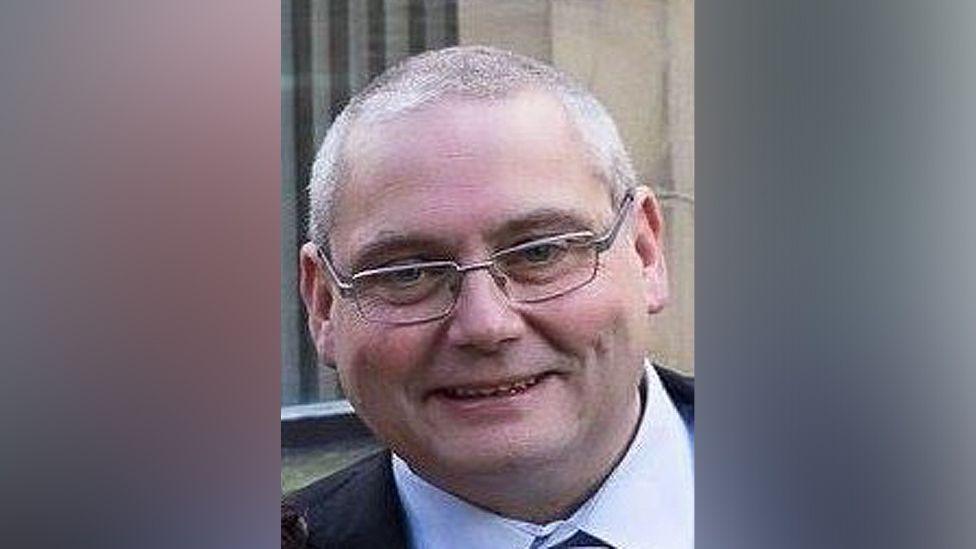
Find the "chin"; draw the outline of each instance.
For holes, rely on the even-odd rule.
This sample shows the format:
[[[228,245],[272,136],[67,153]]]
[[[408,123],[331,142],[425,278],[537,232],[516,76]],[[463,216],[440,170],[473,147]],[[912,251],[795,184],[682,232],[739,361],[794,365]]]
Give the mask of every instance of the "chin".
[[[480,440],[466,442],[462,439],[455,439],[454,443],[436,449],[427,460],[433,462],[438,470],[445,471],[458,475],[471,475],[475,476],[509,474],[524,469],[531,471],[554,461],[554,457],[566,455],[566,450],[563,445],[551,440],[539,440],[537,435],[529,439],[509,438],[502,439],[486,437]]]

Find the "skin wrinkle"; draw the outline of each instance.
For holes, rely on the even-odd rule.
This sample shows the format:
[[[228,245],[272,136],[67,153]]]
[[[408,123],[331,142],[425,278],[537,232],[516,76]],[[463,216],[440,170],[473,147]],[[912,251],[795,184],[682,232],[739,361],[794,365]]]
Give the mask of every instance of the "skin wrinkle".
[[[585,143],[584,154],[592,175],[606,184],[615,203],[626,188],[635,184],[635,173],[616,128],[605,108],[576,80],[530,58],[484,46],[465,46],[444,49],[415,56],[385,72],[354,97],[332,125],[314,163],[310,184],[311,209],[308,229],[311,240],[328,249],[334,223],[335,191],[348,181],[345,156],[349,149],[348,135],[353,126],[367,127],[403,116],[451,99],[463,99],[496,102],[512,98],[525,91],[540,90],[558,98],[559,107],[571,122],[572,130]]]
[[[388,166],[367,159],[388,156],[382,146],[398,142],[395,136],[400,135],[407,140],[416,133],[409,128],[398,130],[402,125],[403,118],[386,122],[378,126],[353,129],[349,142],[349,150],[356,150],[359,161],[352,164],[349,181],[360,181],[377,178],[380,172],[386,176],[384,196],[375,196],[373,200],[392,200],[398,193],[420,190],[427,184],[425,180],[416,180],[398,166]],[[563,107],[551,99],[523,91],[510,100],[487,102],[486,106],[499,105],[518,105],[510,116],[519,122],[509,136],[492,135],[486,131],[478,141],[479,153],[500,155],[494,143],[504,138],[517,138],[521,136],[532,141],[545,140],[538,128],[529,122],[533,117],[533,112],[544,105],[550,107],[554,105],[563,113]],[[437,221],[457,214],[459,210],[466,215],[470,211],[465,203],[441,203],[421,204],[420,209],[413,217],[427,233],[445,234]],[[450,159],[473,158],[477,153],[469,151],[474,146],[452,134],[450,129],[423,136],[433,141],[432,147],[445,147],[449,150],[444,156]],[[360,249],[375,238],[370,235],[371,230],[380,231],[372,223],[382,224],[384,220],[376,218],[342,239],[349,242],[352,249]],[[544,146],[549,155],[535,158],[539,163],[557,167],[566,161],[560,152]],[[586,153],[582,141],[574,127],[568,126],[571,145]],[[442,168],[421,158],[416,169],[421,171],[442,172]],[[523,182],[530,187],[546,179],[549,170],[542,170],[539,177]],[[441,103],[415,110],[411,117],[427,115]],[[346,185],[337,190],[337,198],[344,204],[348,204]],[[344,209],[339,209],[335,217],[337,226],[346,216]],[[390,140],[369,139],[378,132],[390,135]],[[523,159],[502,157],[501,163],[517,164]],[[334,257],[341,264],[360,263],[349,258]],[[599,195],[599,200],[606,203],[608,212],[612,209],[608,196]],[[399,227],[391,233],[398,234],[411,230]],[[455,181],[458,186],[473,185],[466,181]],[[451,104],[464,104],[470,101],[454,100]],[[500,211],[498,217],[503,217],[506,212]],[[473,260],[480,260],[475,253]]]
[[[415,258],[422,260],[460,260],[448,251],[457,248],[458,244],[451,240],[445,240],[444,231],[439,230],[436,220],[442,218],[445,212],[436,209],[437,205],[430,204],[421,206],[422,210],[415,215],[419,219],[433,219],[432,223],[417,230],[396,230],[381,228],[372,236],[355,236],[351,238],[364,242],[349,261],[348,276],[365,269],[380,267],[384,258],[397,259]],[[580,231],[589,231],[595,234],[602,234],[608,228],[588,219],[579,212],[572,212],[551,208],[539,208],[526,213],[513,213],[513,218],[502,223],[499,228],[492,231],[486,239],[490,245],[489,252],[476,259],[460,262],[465,264],[471,261],[481,261],[500,249],[518,244],[529,238],[536,238]]]
[[[470,98],[448,97],[439,102],[424,104],[392,118],[384,118],[375,121],[359,120],[351,129],[341,157],[346,158],[352,155],[361,158],[377,154],[377,140],[370,138],[378,132],[388,131],[390,125],[399,122],[404,116],[415,114],[423,115],[446,104],[472,102]],[[512,112],[511,118],[522,122],[512,133],[524,135],[539,134],[539,128],[525,122],[532,119],[533,111],[538,108],[540,95],[543,101],[557,107],[564,118],[568,120],[566,106],[531,88],[526,88],[497,99],[484,99],[476,101],[487,106],[506,104],[521,104],[517,110]],[[598,159],[593,147],[587,146],[580,129],[576,124],[567,124],[568,137],[580,151],[586,173],[605,184],[613,197],[617,194],[603,169],[605,162]],[[349,182],[372,177],[372,163],[340,160],[339,167],[343,177],[339,178],[340,183],[334,191],[334,203],[345,203],[343,193]],[[449,149],[442,156],[455,159],[470,158],[476,155],[469,143],[442,135],[435,135],[435,144]],[[330,217],[327,233],[330,241],[342,209],[336,208]],[[404,132],[404,139],[410,139],[415,135],[411,132]],[[478,152],[495,152],[489,147]],[[390,184],[395,184],[399,179],[393,179]],[[407,185],[415,184],[405,180]]]

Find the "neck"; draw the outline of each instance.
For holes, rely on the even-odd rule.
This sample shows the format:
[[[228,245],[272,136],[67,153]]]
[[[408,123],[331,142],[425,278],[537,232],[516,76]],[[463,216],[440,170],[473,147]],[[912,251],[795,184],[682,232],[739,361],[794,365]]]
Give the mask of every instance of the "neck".
[[[641,406],[639,396],[635,397],[626,410],[625,420],[618,422],[613,436],[607,437],[605,431],[599,434],[604,443],[598,445],[586,440],[566,455],[540,463],[536,462],[508,467],[501,470],[472,475],[429,474],[423,471],[416,471],[433,484],[471,503],[506,517],[539,524],[567,518],[596,492],[627,452],[639,424]]]

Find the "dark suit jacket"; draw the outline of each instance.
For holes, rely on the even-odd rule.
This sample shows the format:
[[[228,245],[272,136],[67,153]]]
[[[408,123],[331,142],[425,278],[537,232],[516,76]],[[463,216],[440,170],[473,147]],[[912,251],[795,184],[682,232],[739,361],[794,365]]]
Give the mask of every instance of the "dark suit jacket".
[[[288,495],[282,502],[282,548],[375,548],[392,549],[408,547],[404,515],[395,484],[390,459],[390,452],[386,450],[368,457],[341,471]],[[656,367],[662,384],[689,428],[694,429],[694,380],[671,371]]]

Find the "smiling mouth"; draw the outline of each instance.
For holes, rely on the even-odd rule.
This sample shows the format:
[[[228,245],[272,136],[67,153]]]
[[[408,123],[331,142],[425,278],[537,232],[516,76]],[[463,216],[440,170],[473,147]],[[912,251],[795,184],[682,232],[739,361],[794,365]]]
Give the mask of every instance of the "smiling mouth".
[[[537,375],[504,382],[493,385],[485,385],[445,388],[436,392],[448,398],[459,400],[468,400],[516,396],[526,391],[540,382],[547,374]]]

